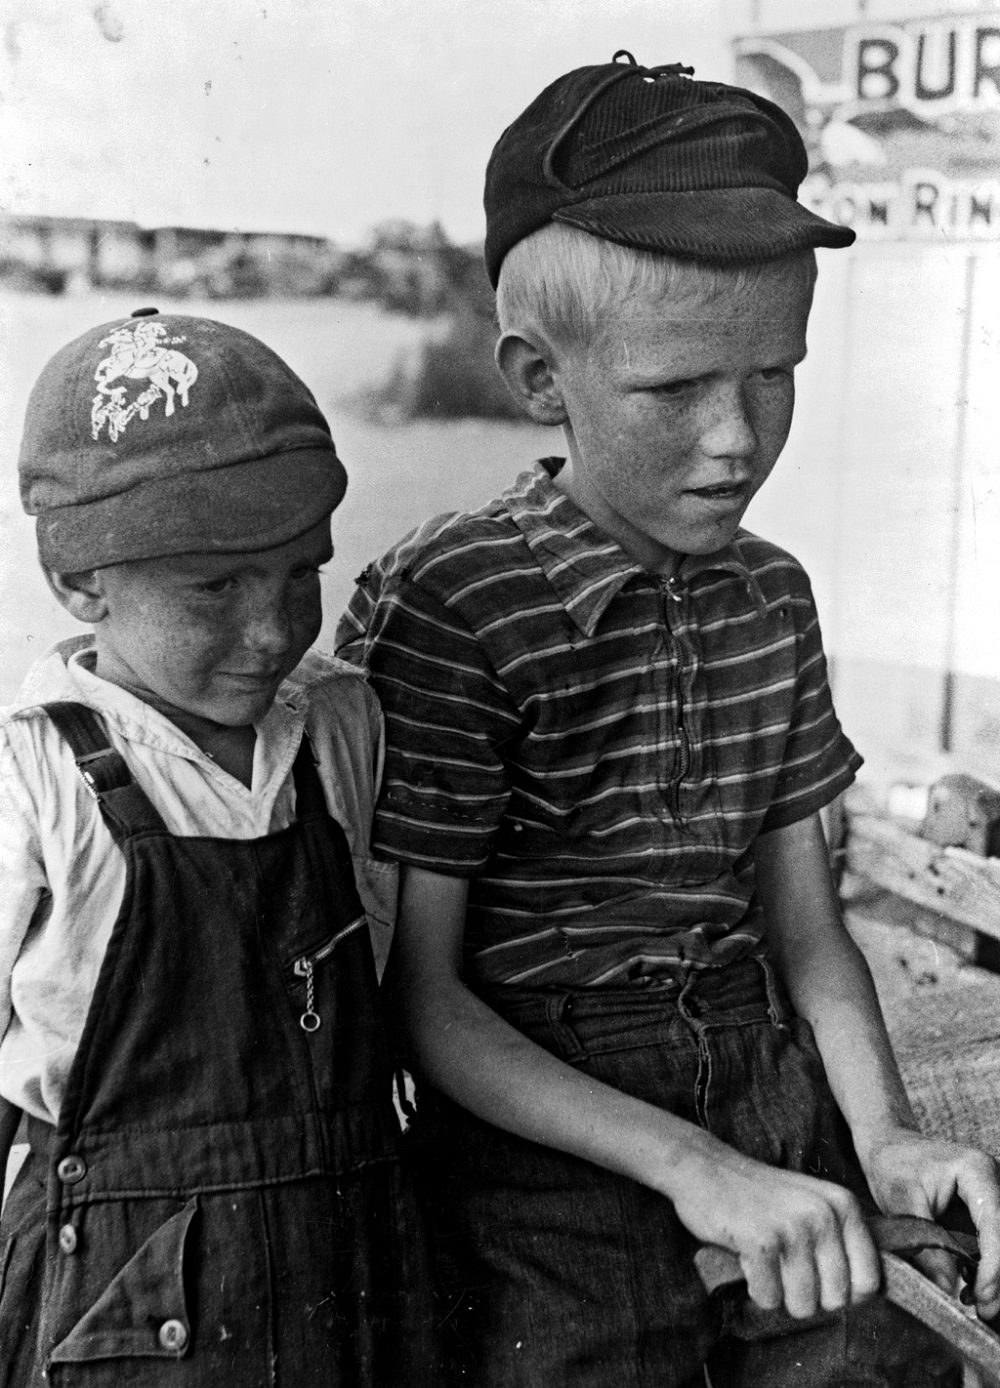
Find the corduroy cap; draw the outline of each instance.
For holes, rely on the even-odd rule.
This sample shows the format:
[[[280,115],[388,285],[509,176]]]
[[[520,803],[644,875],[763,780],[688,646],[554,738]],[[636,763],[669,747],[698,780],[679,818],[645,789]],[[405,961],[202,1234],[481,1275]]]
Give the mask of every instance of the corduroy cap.
[[[71,572],[128,561],[195,552],[218,553],[266,549],[288,542],[330,514],[344,495],[347,479],[324,417],[307,386],[269,347],[239,329],[208,319],[150,311],[91,329],[61,349],[45,366],[29,397],[19,462],[21,495],[25,511],[35,516],[40,559],[56,571]]]
[[[855,240],[854,232],[817,216],[795,200],[808,166],[804,144],[792,120],[776,104],[750,91],[725,84],[691,80],[693,70],[676,63],[646,69],[623,49],[609,63],[575,69],[548,86],[499,138],[488,164],[485,189],[487,271],[495,288],[504,256],[516,243],[552,220],[626,246],[723,266],[770,260],[813,247],[845,247]]]

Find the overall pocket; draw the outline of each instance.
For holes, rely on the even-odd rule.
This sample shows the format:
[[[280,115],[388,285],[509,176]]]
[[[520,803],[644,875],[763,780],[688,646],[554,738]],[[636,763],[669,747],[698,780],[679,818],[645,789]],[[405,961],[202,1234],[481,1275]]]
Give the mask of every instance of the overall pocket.
[[[275,1267],[264,1190],[251,1186],[200,1192],[188,1201],[138,1198],[93,1203],[75,1210],[76,1248],[68,1238],[53,1255],[56,1270],[46,1299],[40,1356],[50,1388],[227,1388],[232,1385],[274,1388],[276,1384],[313,1384],[298,1361],[281,1380],[274,1362],[275,1308]]]
[[[107,1283],[90,1306],[49,1351],[48,1365],[84,1363],[96,1360],[133,1358],[179,1360],[189,1352],[192,1336],[192,1322],[185,1291],[184,1268],[186,1246],[197,1207],[195,1198],[157,1227]],[[79,1281],[71,1265],[82,1240],[81,1259],[89,1261],[86,1246],[99,1235],[99,1228],[82,1221],[78,1232],[75,1223],[65,1223],[58,1235],[63,1268],[54,1299],[59,1304],[59,1289]]]

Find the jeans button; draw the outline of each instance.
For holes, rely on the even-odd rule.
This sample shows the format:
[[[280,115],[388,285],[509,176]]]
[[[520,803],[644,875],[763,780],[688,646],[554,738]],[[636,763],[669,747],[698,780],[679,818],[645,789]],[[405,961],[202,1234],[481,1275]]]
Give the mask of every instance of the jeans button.
[[[65,1254],[71,1254],[75,1252],[78,1244],[78,1238],[76,1230],[72,1224],[67,1224],[60,1227],[58,1239],[60,1250]]]

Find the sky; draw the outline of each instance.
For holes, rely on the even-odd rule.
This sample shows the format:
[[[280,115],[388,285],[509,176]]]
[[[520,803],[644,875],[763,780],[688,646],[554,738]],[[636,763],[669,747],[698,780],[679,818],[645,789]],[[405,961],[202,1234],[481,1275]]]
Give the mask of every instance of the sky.
[[[372,225],[398,216],[423,224],[438,218],[453,239],[468,242],[482,237],[481,188],[486,159],[501,129],[552,79],[578,65],[607,61],[622,46],[646,64],[679,60],[694,64],[700,77],[731,77],[729,39],[749,5],[727,0],[3,0],[0,15],[0,211],[125,219],[147,226],[173,224],[320,234],[346,245],[362,244]]]

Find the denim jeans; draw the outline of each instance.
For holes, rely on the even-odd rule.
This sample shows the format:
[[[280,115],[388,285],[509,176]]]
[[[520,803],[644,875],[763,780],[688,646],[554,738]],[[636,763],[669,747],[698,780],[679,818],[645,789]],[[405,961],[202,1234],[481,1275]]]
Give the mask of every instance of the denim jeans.
[[[633,1181],[501,1131],[422,1088],[408,1144],[435,1229],[443,1322],[452,1358],[452,1382],[489,1388],[702,1388],[707,1365],[715,1388],[819,1388],[826,1385],[929,1385],[959,1380],[920,1327],[880,1299],[850,1314],[805,1323],[758,1311],[746,1298],[708,1298],[692,1263],[698,1243],[680,1223],[669,1200]],[[848,1185],[870,1209],[872,1203],[807,1023],[795,1016],[767,961],[752,958],[720,970],[617,989],[582,989],[572,992],[493,989],[485,999],[520,1031],[587,1074],[709,1129],[722,1140],[757,1160]]]

